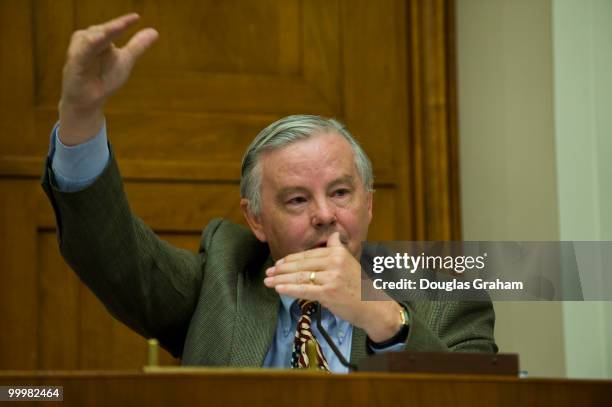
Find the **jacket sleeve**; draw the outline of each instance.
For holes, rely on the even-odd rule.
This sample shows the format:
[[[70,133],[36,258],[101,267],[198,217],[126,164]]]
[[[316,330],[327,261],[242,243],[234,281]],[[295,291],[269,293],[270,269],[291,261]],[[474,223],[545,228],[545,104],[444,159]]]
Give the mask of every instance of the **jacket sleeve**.
[[[406,350],[426,351],[490,352],[495,353],[499,350],[494,339],[494,329],[495,315],[491,301],[422,301],[406,303],[410,316],[410,328],[406,343]]]
[[[197,302],[203,277],[205,254],[203,250],[198,254],[174,247],[162,240],[140,219],[131,212],[123,187],[119,171],[111,151],[111,158],[102,175],[91,185],[83,190],[75,192],[62,192],[58,189],[48,159],[46,165],[41,185],[50,200],[55,213],[60,251],[66,262],[104,304],[111,314],[144,337],[155,337],[174,357],[180,357],[189,323]]]

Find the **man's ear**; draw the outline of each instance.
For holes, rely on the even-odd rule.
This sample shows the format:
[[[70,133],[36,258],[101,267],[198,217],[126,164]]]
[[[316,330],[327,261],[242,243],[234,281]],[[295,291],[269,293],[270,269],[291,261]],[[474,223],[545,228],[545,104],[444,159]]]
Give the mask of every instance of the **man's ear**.
[[[260,217],[253,214],[249,207],[249,200],[242,198],[240,201],[240,205],[244,216],[250,228],[260,242],[266,242],[267,240],[261,221]]]

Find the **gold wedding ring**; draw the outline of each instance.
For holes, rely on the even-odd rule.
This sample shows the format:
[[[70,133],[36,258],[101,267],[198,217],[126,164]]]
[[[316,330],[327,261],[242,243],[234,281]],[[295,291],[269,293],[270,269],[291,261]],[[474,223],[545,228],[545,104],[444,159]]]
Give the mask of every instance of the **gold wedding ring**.
[[[316,274],[314,271],[310,273],[309,280],[311,284],[316,284],[315,281]]]

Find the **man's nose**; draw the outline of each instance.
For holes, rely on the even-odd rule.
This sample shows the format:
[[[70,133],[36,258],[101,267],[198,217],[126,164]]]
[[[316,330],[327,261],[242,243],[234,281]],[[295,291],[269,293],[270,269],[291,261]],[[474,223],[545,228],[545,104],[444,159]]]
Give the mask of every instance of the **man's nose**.
[[[316,201],[313,209],[312,216],[312,225],[317,228],[332,226],[337,222],[335,207],[331,204],[325,200]]]

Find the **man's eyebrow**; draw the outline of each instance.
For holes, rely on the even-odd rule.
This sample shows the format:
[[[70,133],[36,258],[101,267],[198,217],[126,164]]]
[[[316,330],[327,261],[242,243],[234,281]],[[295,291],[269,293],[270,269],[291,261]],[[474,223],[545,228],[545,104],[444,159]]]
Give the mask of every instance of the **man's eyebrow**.
[[[293,193],[301,192],[302,193],[307,192],[306,188],[293,186],[291,187],[286,187],[282,188],[278,191],[277,196],[284,196]]]
[[[343,184],[348,184],[352,186],[354,183],[354,177],[351,175],[346,175],[333,181],[328,185],[328,188],[332,188],[338,185]]]

